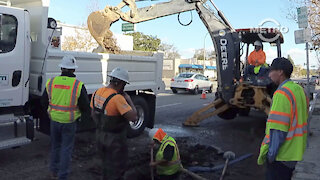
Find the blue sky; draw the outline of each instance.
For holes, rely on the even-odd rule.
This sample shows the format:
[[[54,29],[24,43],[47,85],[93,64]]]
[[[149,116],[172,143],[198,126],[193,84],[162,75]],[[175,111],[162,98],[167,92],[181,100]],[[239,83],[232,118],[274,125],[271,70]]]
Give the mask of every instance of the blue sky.
[[[219,9],[223,12],[234,28],[249,28],[256,27],[266,19],[273,19],[279,22],[280,26],[289,30],[288,32],[284,33],[285,42],[282,47],[283,56],[291,55],[296,64],[302,64],[306,62],[305,53],[305,44],[296,45],[294,39],[294,31],[299,29],[297,23],[286,18],[286,10],[289,5],[288,0],[217,0],[213,0]],[[196,11],[192,11],[192,16],[193,22],[188,26],[184,26],[180,25],[177,19],[177,15],[174,15],[153,20],[137,24],[137,31],[142,32],[148,35],[153,35],[158,37],[164,42],[172,44],[178,49],[183,58],[188,58],[193,56],[195,49],[199,49],[204,48],[204,42],[207,49],[212,49],[213,45],[210,36],[206,36],[207,31],[201,20],[200,20]],[[107,5],[115,6],[121,1],[117,0],[101,1],[103,0],[50,0],[49,16],[68,24],[79,25],[85,23],[91,7],[96,6],[101,9]],[[276,48],[274,47],[265,46],[265,50],[269,63],[276,55]],[[112,25],[111,30],[115,33],[121,33],[121,25],[122,21],[120,20]],[[181,21],[185,23],[189,22],[191,18],[191,12],[186,12],[180,15]],[[137,2],[137,6],[140,7],[157,3],[162,1],[147,1],[143,2]],[[313,65],[318,66],[316,57],[314,53],[311,53],[310,64]],[[266,23],[265,26],[274,26],[274,23]],[[97,4],[97,5],[91,5],[89,4]]]

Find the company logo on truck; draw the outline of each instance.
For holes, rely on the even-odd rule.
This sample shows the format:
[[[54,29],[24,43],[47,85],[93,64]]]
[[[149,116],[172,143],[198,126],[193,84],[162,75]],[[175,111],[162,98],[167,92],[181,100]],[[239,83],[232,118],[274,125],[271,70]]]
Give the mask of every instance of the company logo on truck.
[[[8,75],[0,75],[0,85],[8,85]]]
[[[226,70],[228,67],[228,55],[227,48],[228,40],[224,38],[223,38],[221,39],[220,40],[220,48],[221,52],[220,57],[221,55],[222,70]],[[220,30],[219,33],[220,36],[223,37],[227,34],[226,33],[224,30]]]

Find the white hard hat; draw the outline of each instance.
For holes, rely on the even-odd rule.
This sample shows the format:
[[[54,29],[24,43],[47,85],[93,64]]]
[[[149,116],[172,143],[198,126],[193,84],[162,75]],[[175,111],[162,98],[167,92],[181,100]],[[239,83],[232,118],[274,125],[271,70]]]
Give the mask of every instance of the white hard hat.
[[[116,78],[125,82],[128,84],[129,84],[129,78],[128,71],[120,67],[115,67],[117,68],[114,68],[110,74],[108,76]]]
[[[76,64],[76,60],[73,56],[69,55],[67,55],[63,57],[60,64],[59,63],[59,67],[67,69],[76,69],[79,67]]]
[[[261,41],[258,41],[258,40],[254,42],[254,46],[258,46],[262,47],[262,45]]]

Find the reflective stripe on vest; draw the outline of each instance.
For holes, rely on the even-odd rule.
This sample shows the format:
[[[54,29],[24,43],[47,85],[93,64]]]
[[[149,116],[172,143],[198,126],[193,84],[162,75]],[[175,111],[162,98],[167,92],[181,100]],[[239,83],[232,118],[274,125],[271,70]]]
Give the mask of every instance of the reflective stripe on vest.
[[[74,80],[71,91],[70,100],[69,106],[66,106],[52,103],[52,93],[54,89],[62,89],[69,90],[70,88],[70,86],[60,85],[54,85],[54,79],[56,78],[51,78],[48,84],[48,88],[49,106],[49,113],[52,113],[52,111],[68,112],[69,114],[69,121],[72,122],[74,121],[76,117],[75,113],[78,111],[79,111],[77,105],[76,106],[77,100],[77,93],[79,89],[81,82],[76,79]]]
[[[51,78],[48,84],[48,94],[47,92],[49,101],[49,107],[50,105],[52,94],[52,87],[54,79],[55,78]],[[53,108],[49,108],[49,115],[51,113],[52,109]]]

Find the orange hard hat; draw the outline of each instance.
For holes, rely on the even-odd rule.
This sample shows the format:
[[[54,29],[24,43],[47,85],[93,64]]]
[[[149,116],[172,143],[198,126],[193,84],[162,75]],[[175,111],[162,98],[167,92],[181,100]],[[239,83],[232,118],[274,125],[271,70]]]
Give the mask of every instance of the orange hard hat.
[[[160,142],[164,139],[163,138],[167,135],[161,128],[154,128],[150,130],[149,135],[151,138]]]

